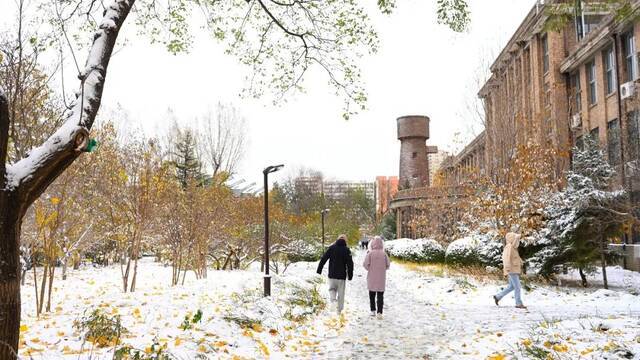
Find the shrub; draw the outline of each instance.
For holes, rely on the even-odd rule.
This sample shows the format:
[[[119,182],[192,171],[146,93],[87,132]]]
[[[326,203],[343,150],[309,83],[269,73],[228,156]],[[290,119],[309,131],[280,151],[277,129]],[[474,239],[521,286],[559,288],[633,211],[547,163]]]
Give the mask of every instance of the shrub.
[[[129,345],[125,345],[119,348],[115,351],[113,359],[116,360],[174,360],[175,358],[167,352],[167,343],[160,344],[157,338],[154,337],[153,344],[142,350],[136,349]]]
[[[446,264],[469,266],[474,265],[489,266],[497,268],[502,268],[502,260],[503,244],[502,239],[496,232],[481,233],[477,232],[465,237],[454,241],[447,247],[446,254]]]
[[[390,256],[403,260],[418,262],[427,262],[431,263],[444,261],[445,250],[439,243],[432,239],[418,239],[414,240],[410,239],[399,239],[392,241],[386,241],[385,246]]]
[[[192,316],[189,314],[185,315],[183,322],[180,327],[181,329],[186,331],[187,330],[192,328],[192,325],[201,322],[203,313],[199,308],[196,313]]]
[[[99,308],[94,310],[88,315],[86,315],[86,310],[83,317],[74,321],[73,325],[75,329],[84,333],[83,339],[101,347],[114,346],[118,344],[120,341],[121,334],[127,330],[122,326],[120,316],[106,314]]]
[[[283,252],[287,257],[287,258],[291,263],[298,262],[314,262],[320,260],[323,251],[322,247],[318,244],[314,244],[307,242],[303,240],[295,240],[288,244],[284,250],[283,248]]]
[[[495,233],[488,233],[486,234],[474,234],[473,236],[477,241],[477,254],[479,262],[483,265],[498,268],[502,268],[502,261],[503,243],[501,238]]]
[[[285,318],[296,321],[302,321],[308,316],[316,314],[325,308],[326,304],[324,298],[319,290],[318,285],[314,285],[310,287],[295,285],[293,285],[290,292],[289,297],[287,301],[289,308],[285,314]]]
[[[478,240],[470,236],[453,241],[446,249],[445,259],[447,264],[456,265],[476,265],[481,264],[478,248]]]

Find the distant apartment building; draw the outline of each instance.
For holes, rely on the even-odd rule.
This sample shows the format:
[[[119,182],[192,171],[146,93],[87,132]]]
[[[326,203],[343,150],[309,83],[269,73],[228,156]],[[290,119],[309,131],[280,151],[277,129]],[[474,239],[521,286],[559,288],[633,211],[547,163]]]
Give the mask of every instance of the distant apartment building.
[[[433,186],[436,179],[436,175],[441,168],[441,166],[445,160],[451,156],[451,154],[447,152],[442,150],[438,150],[437,152],[428,154],[429,170],[429,186]]]
[[[397,176],[377,176],[375,184],[376,192],[376,219],[380,220],[387,212],[389,209],[389,205],[391,201],[398,191],[399,180]]]
[[[357,181],[338,181],[334,180],[326,181],[320,176],[307,176],[305,177],[299,177],[295,179],[295,186],[299,189],[303,189],[310,193],[319,195],[323,194],[327,198],[337,200],[344,199],[346,195],[353,191],[362,191],[368,199],[375,201],[375,182]]]

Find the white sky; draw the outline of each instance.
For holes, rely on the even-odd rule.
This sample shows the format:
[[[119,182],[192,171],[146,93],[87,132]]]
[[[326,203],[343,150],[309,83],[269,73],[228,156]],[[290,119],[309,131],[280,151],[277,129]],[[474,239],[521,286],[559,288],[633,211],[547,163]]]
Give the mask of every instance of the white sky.
[[[171,107],[183,123],[187,123],[222,101],[233,103],[247,119],[249,143],[239,176],[261,183],[261,170],[269,164],[284,163],[289,173],[302,166],[321,170],[329,178],[372,181],[376,175],[398,175],[399,143],[396,138],[396,117],[410,114],[422,114],[431,117],[431,138],[427,143],[449,149],[462,140],[453,134],[461,132],[465,141],[470,138],[470,117],[463,116],[465,99],[478,91],[473,79],[481,63],[488,63],[486,53],[496,53],[506,42],[532,6],[533,0],[470,0],[472,24],[468,33],[457,34],[436,23],[435,0],[398,0],[398,7],[392,16],[371,14],[380,36],[381,46],[379,53],[360,61],[369,96],[369,109],[348,121],[341,118],[341,101],[335,97],[325,78],[314,72],[305,84],[308,92],[291,97],[288,102],[274,107],[269,99],[251,100],[238,98],[247,69],[239,66],[234,58],[223,55],[223,48],[205,34],[199,34],[190,53],[173,56],[161,46],[152,46],[145,40],[135,40],[119,51],[110,64],[103,100],[103,110],[113,109],[120,105],[129,112],[133,127],[139,127],[149,134],[157,133],[167,127],[166,110]]]

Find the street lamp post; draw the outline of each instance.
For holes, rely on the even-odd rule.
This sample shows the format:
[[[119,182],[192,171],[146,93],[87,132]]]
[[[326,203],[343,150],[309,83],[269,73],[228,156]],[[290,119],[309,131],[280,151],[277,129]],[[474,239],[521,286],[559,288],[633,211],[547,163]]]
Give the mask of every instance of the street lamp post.
[[[268,174],[275,172],[283,168],[285,166],[281,164],[282,165],[269,166],[263,170],[264,180],[264,231],[265,229],[264,238],[264,262],[265,266],[264,285],[264,296],[271,296],[271,284],[269,260],[269,225],[268,202]]]
[[[325,248],[325,217],[326,213],[328,213],[330,209],[324,209],[322,210],[321,211],[321,218],[322,236],[322,241],[323,251]]]

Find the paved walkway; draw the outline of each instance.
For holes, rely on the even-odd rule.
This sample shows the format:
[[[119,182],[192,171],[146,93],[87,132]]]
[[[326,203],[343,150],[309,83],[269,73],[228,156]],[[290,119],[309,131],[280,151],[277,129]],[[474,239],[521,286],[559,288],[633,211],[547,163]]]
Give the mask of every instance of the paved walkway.
[[[336,359],[444,359],[455,358],[484,359],[488,354],[516,347],[520,337],[525,337],[533,326],[543,321],[575,319],[591,316],[640,315],[640,305],[633,308],[625,307],[616,307],[614,298],[606,302],[612,306],[602,307],[603,301],[584,302],[573,292],[551,287],[536,289],[533,294],[524,293],[524,301],[536,299],[536,304],[530,304],[529,311],[515,310],[513,297],[509,296],[502,300],[501,307],[496,307],[490,296],[500,288],[498,284],[475,285],[447,277],[433,276],[409,270],[395,263],[387,274],[387,286],[383,320],[370,316],[366,272],[362,267],[363,252],[358,252],[354,258],[356,270],[353,281],[347,283],[346,308],[342,322],[335,316],[334,309],[327,309],[316,325],[315,341],[319,342],[320,353],[309,356]]]

